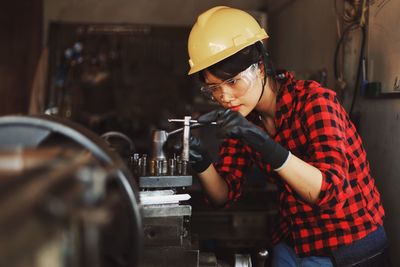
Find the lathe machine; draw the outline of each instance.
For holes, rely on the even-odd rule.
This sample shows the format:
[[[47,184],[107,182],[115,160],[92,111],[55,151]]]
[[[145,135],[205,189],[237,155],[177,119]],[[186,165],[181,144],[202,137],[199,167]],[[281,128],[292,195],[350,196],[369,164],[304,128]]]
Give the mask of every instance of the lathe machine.
[[[196,238],[191,235],[190,223],[192,208],[189,202],[191,195],[185,190],[192,185],[193,179],[189,169],[188,139],[192,128],[201,126],[189,117],[174,122],[183,123],[183,127],[168,133],[162,130],[157,130],[153,132],[151,153],[139,155],[133,151],[126,157],[121,157],[113,139],[122,139],[126,141],[126,146],[133,150],[133,142],[121,133],[112,132],[99,136],[79,125],[64,119],[44,115],[42,116],[6,116],[0,118],[0,266],[17,267],[30,266],[34,267],[109,266],[230,266],[219,261],[214,253],[200,251]],[[182,134],[183,149],[181,154],[170,155],[165,153],[164,146],[168,136]],[[252,266],[250,255],[236,254],[234,266]],[[257,263],[262,266],[266,255],[262,255],[263,259]]]

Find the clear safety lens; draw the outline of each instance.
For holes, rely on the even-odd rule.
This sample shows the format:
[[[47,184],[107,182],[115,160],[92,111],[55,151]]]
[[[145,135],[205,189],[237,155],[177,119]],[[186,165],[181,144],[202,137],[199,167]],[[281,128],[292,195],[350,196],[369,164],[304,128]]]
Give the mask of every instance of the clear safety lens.
[[[219,99],[222,94],[229,94],[237,98],[243,96],[252,86],[256,78],[256,71],[258,67],[258,63],[256,63],[251,65],[251,66],[234,77],[217,84],[204,84],[201,88],[201,92],[207,96],[213,99]],[[227,88],[229,89],[223,89],[223,87]]]

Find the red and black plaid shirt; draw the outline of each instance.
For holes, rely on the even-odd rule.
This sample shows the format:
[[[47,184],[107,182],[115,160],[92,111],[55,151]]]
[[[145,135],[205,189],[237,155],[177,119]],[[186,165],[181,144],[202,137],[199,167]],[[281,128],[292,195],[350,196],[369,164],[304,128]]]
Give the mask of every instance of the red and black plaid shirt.
[[[260,169],[277,184],[279,195],[279,223],[273,234],[272,241],[276,243],[284,239],[290,239],[296,252],[300,257],[314,255],[327,255],[330,251],[364,237],[383,223],[384,210],[380,199],[380,195],[371,176],[369,164],[360,138],[346,112],[337,99],[334,91],[322,87],[319,83],[312,81],[295,80],[291,74],[287,73],[287,81],[277,97],[275,123],[277,133],[272,138],[301,159],[317,168],[322,172],[323,180],[320,194],[316,204],[307,203],[266,164],[262,162],[259,153],[244,145],[238,139],[225,139],[222,143],[219,153],[220,157],[215,166],[219,173],[227,182],[229,189],[229,201],[235,201],[241,196],[241,187],[244,180],[244,173],[255,163]],[[253,112],[247,118],[263,128],[259,118]]]

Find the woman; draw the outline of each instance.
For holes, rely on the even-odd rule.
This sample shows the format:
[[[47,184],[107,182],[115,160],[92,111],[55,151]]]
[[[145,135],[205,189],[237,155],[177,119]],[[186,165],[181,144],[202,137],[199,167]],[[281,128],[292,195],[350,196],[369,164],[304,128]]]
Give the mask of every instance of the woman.
[[[237,9],[219,6],[205,12],[199,16],[190,34],[188,44],[190,69],[189,74],[197,73],[203,85],[200,90],[217,102],[222,108],[198,117],[200,123],[217,122],[219,134],[224,138],[220,148],[218,161],[213,164],[198,139],[192,138],[190,145],[192,168],[197,172],[202,185],[209,198],[215,205],[222,206],[239,199],[245,172],[254,164],[277,184],[280,204],[280,220],[272,238],[274,246],[272,262],[274,266],[346,266],[376,262],[377,266],[382,266],[384,259],[381,252],[385,249],[387,242],[383,226],[384,211],[378,191],[371,176],[366,154],[355,128],[344,109],[339,103],[334,92],[313,81],[298,81],[288,72],[274,72],[262,42],[268,35],[249,14]]]

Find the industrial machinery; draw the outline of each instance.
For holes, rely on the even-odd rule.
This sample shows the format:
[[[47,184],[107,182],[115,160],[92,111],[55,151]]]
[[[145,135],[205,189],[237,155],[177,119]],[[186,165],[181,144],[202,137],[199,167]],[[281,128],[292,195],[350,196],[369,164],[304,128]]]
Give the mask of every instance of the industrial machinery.
[[[200,252],[196,243],[191,237],[190,226],[190,219],[192,207],[184,202],[190,199],[190,195],[186,193],[179,193],[183,188],[192,186],[192,177],[189,172],[189,142],[190,128],[200,125],[192,120],[190,116],[185,116],[184,120],[170,120],[176,122],[183,122],[184,127],[169,133],[163,130],[156,130],[153,132],[152,145],[152,152],[149,159],[146,154],[141,156],[135,154],[132,163],[132,168],[133,172],[138,178],[138,182],[140,190],[140,197],[143,209],[144,240],[143,261],[143,266],[161,266],[160,259],[162,259],[162,264],[170,266],[217,266],[217,262],[215,257],[209,253],[204,254]],[[164,149],[167,138],[183,131],[182,138],[183,149],[181,154],[169,158]]]
[[[49,266],[138,266],[143,244],[142,218],[138,196],[138,191],[130,172],[120,158],[110,150],[101,138],[75,123],[48,116],[35,117],[21,116],[8,116],[0,118],[0,188],[1,192],[0,211],[0,265],[13,267],[26,266],[40,267]]]
[[[183,123],[183,127],[169,132],[158,130],[153,131],[151,153],[140,155],[134,151],[135,145],[130,138],[120,132],[109,132],[100,136],[69,120],[44,115],[40,116],[0,116],[0,265],[12,267],[30,266],[34,267],[111,266],[183,266],[187,267],[216,266],[253,266],[250,255],[238,253],[232,254],[233,265],[222,261],[211,251],[202,251],[196,236],[192,234],[191,224],[192,212],[190,189],[194,181],[189,168],[189,143],[190,129],[203,126],[189,116],[169,122]],[[178,155],[171,155],[163,149],[168,138],[180,134],[183,146],[182,152]],[[264,266],[265,255],[258,262],[255,266]],[[127,147],[129,154],[119,148]],[[121,139],[121,143],[114,140]]]
[[[67,120],[48,116],[33,117],[23,116],[9,116],[0,118],[0,171],[1,175],[0,188],[2,192],[0,210],[0,265],[15,267],[26,266],[42,267],[49,266],[201,266],[200,252],[192,244],[188,227],[191,210],[191,205],[181,205],[180,202],[190,198],[189,194],[177,194],[178,189],[192,185],[192,176],[188,174],[188,153],[189,119],[185,117],[186,123],[182,129],[185,142],[183,155],[168,160],[162,149],[167,136],[165,131],[155,131],[153,137],[153,150],[149,159],[144,155],[132,154],[129,162],[118,155],[110,139],[114,137],[125,139],[132,150],[135,146],[124,134],[113,132],[104,134],[100,137],[80,126]],[[136,184],[140,186],[140,193]],[[210,258],[207,253],[208,263]]]
[[[232,261],[229,263],[218,258],[216,254],[211,251],[202,251],[197,238],[193,233],[191,228],[192,222],[192,207],[190,203],[191,196],[189,188],[193,186],[193,178],[189,166],[189,140],[192,129],[208,126],[197,122],[188,115],[181,119],[169,119],[168,121],[174,123],[182,123],[183,127],[167,132],[163,130],[154,130],[152,134],[152,144],[151,153],[139,155],[135,153],[130,157],[129,164],[140,189],[139,193],[143,212],[144,244],[142,262],[143,266],[185,266],[189,267],[214,266],[226,266],[245,267],[252,266],[252,261],[255,266],[263,266],[268,255],[267,251],[261,251],[254,262],[249,254],[238,253],[230,254]],[[168,139],[177,135],[181,140],[181,152],[176,154],[166,150],[166,144]],[[216,125],[213,121],[210,125]]]

